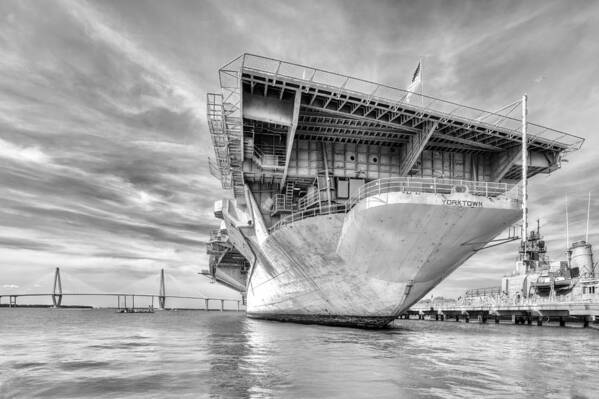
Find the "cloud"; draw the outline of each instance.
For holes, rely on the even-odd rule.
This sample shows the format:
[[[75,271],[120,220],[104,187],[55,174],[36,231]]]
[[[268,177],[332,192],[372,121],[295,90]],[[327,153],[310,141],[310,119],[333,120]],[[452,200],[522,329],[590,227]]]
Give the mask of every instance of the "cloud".
[[[200,88],[195,86],[189,78],[160,58],[143,49],[140,45],[128,37],[125,26],[115,26],[101,13],[87,3],[76,1],[65,0],[61,3],[75,19],[84,26],[85,31],[91,39],[101,41],[126,57],[132,62],[151,72],[157,78],[153,79],[146,78],[145,84],[155,85],[154,89],[160,91],[168,90],[173,92],[175,96],[180,97],[184,102],[186,108],[192,111],[198,119],[205,120],[205,101],[197,93],[201,92]]]
[[[115,274],[127,281],[154,275],[163,266],[174,275],[189,277],[208,264],[204,243],[212,226],[219,226],[212,214],[213,201],[227,195],[209,174],[206,159],[211,150],[205,115],[205,92],[219,90],[217,69],[244,52],[252,52],[403,87],[421,56],[424,60],[425,92],[434,96],[494,109],[509,103],[528,90],[531,120],[588,137],[584,150],[568,156],[570,162],[552,176],[537,176],[530,182],[531,220],[541,219],[552,257],[560,257],[564,244],[563,193],[568,192],[571,200],[570,224],[573,238],[579,238],[585,227],[586,194],[599,186],[591,172],[599,166],[594,151],[599,139],[592,129],[599,99],[599,66],[594,61],[599,14],[596,3],[588,2],[573,7],[560,1],[494,3],[469,1],[460,4],[420,2],[341,2],[235,1],[151,2],[141,7],[135,2],[62,1],[52,8],[27,1],[0,1],[0,126],[0,279],[24,286],[31,274],[42,275],[60,264],[69,273],[85,275],[108,290]],[[456,294],[468,287],[492,284],[512,268],[515,248],[512,244],[477,254],[438,288]],[[599,230],[591,223],[590,240],[599,240]]]
[[[170,266],[174,274],[195,273],[207,260],[204,243],[214,222],[210,210],[212,201],[221,195],[217,181],[207,178],[206,147],[200,144],[207,141],[202,90],[174,65],[164,62],[161,55],[152,54],[138,41],[128,38],[114,18],[107,18],[89,4],[70,4],[45,10],[24,2],[1,6],[14,8],[10,23],[0,26],[0,48],[5,56],[0,61],[0,87],[4,95],[0,99],[0,186],[6,189],[0,191],[0,263],[6,272],[1,278],[28,278],[22,270],[43,271],[62,264],[69,270],[99,270],[93,277],[108,281],[111,274],[132,270],[147,275],[155,265]]]
[[[44,251],[55,251],[63,248],[59,246],[41,242],[35,240],[24,238],[2,237],[0,235],[0,247],[4,248],[21,249],[25,250]]]
[[[11,289],[19,288],[19,285],[13,284],[5,284],[1,287]]]
[[[36,147],[27,147],[19,146],[1,139],[0,140],[0,157],[19,162],[23,162],[39,164],[47,163],[51,160],[49,156]]]

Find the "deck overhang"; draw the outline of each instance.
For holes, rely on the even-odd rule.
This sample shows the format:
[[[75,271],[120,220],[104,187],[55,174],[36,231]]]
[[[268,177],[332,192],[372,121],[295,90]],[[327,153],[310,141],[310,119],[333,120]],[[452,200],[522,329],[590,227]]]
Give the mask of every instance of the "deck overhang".
[[[427,150],[473,154],[487,154],[496,164],[495,181],[508,180],[519,180],[515,153],[521,148],[521,120],[504,114],[491,112],[371,82],[313,68],[249,54],[244,54],[223,68],[227,76],[236,71],[237,86],[232,89],[230,83],[225,90],[236,94],[229,97],[236,101],[242,121],[244,133],[256,130],[279,137],[286,155],[276,173],[272,173],[273,182],[281,183],[286,180],[293,140],[307,140],[395,147],[406,157],[402,160],[401,175],[408,175],[420,153]],[[584,139],[535,124],[528,123],[528,147],[532,158],[548,160],[545,166],[531,166],[530,174],[549,172],[559,168],[560,154],[579,149]],[[243,158],[243,146],[237,145],[228,147],[233,166]],[[235,187],[243,183],[243,176],[233,173],[231,185]],[[239,126],[230,136],[239,141]],[[224,105],[226,110],[227,98],[225,93]]]

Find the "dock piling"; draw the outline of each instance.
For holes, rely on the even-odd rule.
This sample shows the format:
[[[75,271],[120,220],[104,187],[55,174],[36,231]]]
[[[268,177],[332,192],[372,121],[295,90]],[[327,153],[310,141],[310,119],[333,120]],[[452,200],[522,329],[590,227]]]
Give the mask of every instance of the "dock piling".
[[[507,304],[503,307],[491,305],[480,306],[476,304],[459,304],[451,303],[445,306],[435,303],[433,307],[428,304],[414,307],[409,309],[407,315],[417,316],[418,320],[445,321],[450,319],[460,323],[462,318],[465,323],[470,323],[471,317],[480,324],[489,324],[494,320],[495,324],[501,324],[503,317],[503,322],[509,324],[510,318],[513,325],[543,326],[545,324],[555,325],[559,322],[559,327],[566,327],[568,323],[586,328],[594,327],[599,325],[599,304],[595,302],[575,302],[553,301],[549,298],[545,302],[538,299],[538,303],[531,301],[527,303],[523,302],[519,304]],[[398,318],[404,318],[406,314],[402,314]]]
[[[566,325],[566,323],[563,317],[560,317],[559,319],[559,323],[560,327],[565,327]]]

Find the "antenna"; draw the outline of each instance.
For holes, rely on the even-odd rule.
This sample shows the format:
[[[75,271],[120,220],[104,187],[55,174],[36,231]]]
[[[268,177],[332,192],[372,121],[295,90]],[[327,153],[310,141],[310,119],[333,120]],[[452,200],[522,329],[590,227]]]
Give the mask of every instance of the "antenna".
[[[587,218],[586,233],[585,238],[585,242],[588,243],[589,226],[590,214],[591,195],[591,192],[589,192],[588,201]]]
[[[570,250],[569,249],[569,228],[568,209],[568,203],[567,192],[565,196],[566,224],[566,251]]]
[[[424,86],[423,73],[423,69],[422,58],[421,56],[419,61],[420,63],[421,87],[421,96],[422,106],[424,106],[424,99],[423,90]]]
[[[528,224],[527,201],[527,176],[528,172],[527,149],[527,96],[525,93],[522,97],[522,192],[523,196],[522,205],[522,217],[523,221],[522,228],[522,242],[524,246],[526,244]],[[526,252],[526,247],[523,248]]]

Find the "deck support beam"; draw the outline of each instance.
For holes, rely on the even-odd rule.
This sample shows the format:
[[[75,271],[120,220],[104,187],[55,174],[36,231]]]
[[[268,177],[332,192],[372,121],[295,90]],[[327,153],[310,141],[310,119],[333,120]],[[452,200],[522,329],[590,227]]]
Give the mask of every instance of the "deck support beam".
[[[412,136],[409,141],[404,147],[405,148],[403,161],[400,166],[400,176],[407,176],[409,172],[426,146],[429,140],[439,125],[439,121],[433,122],[427,121],[420,132]]]
[[[436,132],[433,137],[455,142],[458,143],[490,151],[501,151],[501,148],[496,146],[476,141],[453,136],[451,135]]]
[[[492,177],[491,181],[498,182],[502,180],[505,175],[506,175],[515,163],[521,156],[521,145],[511,150],[502,152],[497,155],[495,168],[496,172]]]
[[[296,90],[294,102],[293,112],[291,125],[289,127],[287,136],[286,147],[285,164],[283,174],[280,185],[281,190],[283,190],[285,186],[285,182],[287,177],[291,153],[293,147],[294,139],[298,124],[300,110],[301,100],[301,88]]]

